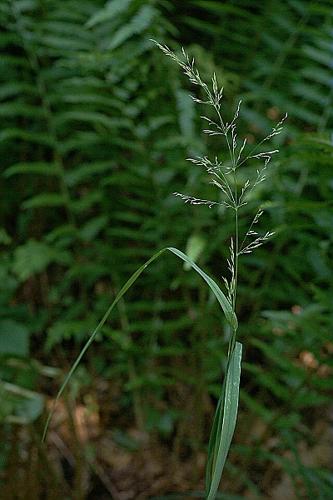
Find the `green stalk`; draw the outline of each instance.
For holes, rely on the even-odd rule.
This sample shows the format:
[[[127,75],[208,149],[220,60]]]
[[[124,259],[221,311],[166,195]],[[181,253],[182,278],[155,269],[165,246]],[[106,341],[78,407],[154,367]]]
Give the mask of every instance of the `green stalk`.
[[[239,238],[238,215],[238,209],[236,206],[235,211],[235,234],[234,257],[234,266],[235,264],[234,272],[234,291],[232,299],[232,304],[233,312],[236,314],[237,286],[238,282],[238,261],[239,255],[238,257],[239,247]],[[232,330],[232,331],[228,349],[228,356],[227,371],[230,363],[231,356],[235,347],[236,341],[237,327]]]

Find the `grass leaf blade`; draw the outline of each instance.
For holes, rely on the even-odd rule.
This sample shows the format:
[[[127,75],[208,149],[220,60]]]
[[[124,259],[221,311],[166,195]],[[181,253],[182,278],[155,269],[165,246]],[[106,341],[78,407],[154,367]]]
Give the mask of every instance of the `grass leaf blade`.
[[[185,262],[186,262],[204,279],[214,294],[220,304],[223,311],[228,322],[231,326],[233,330],[237,330],[238,325],[236,316],[229,301],[214,280],[209,276],[195,263],[185,254],[179,250],[169,246],[168,250],[175,254]]]
[[[236,341],[235,347],[232,353],[223,385],[222,394],[217,407],[214,419],[209,446],[206,476],[206,496],[207,500],[212,500],[215,498],[234,432],[236,424],[238,405],[241,368],[242,344]]]
[[[55,408],[68,383],[81,361],[85,354],[117,304],[127,291],[139,277],[145,269],[163,253],[168,250],[169,251],[191,266],[207,283],[220,304],[225,314],[227,320],[232,326],[237,325],[237,318],[233,311],[230,303],[218,286],[215,281],[211,278],[194,263],[186,254],[175,248],[171,247],[167,247],[157,252],[133,274],[121,289],[97,326],[90,336],[64,380],[53,403],[52,408],[48,416],[43,432],[42,441],[45,440],[50,422],[54,413]]]

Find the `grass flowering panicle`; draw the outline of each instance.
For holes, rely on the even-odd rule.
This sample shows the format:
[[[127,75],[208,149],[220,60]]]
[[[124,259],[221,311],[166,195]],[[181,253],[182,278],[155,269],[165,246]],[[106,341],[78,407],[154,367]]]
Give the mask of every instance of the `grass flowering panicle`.
[[[207,156],[186,159],[194,164],[205,168],[210,177],[210,182],[218,188],[222,193],[221,201],[208,200],[177,192],[173,193],[187,203],[194,205],[207,205],[210,209],[214,206],[222,205],[234,211],[235,223],[235,235],[231,238],[230,251],[231,255],[228,261],[228,267],[231,273],[230,283],[224,278],[232,305],[236,304],[237,282],[237,273],[238,257],[243,254],[248,254],[266,242],[273,236],[274,232],[268,231],[260,236],[253,228],[258,222],[264,211],[260,208],[256,213],[242,241],[239,240],[239,226],[238,222],[239,210],[247,204],[247,200],[252,191],[261,183],[266,180],[266,170],[272,158],[280,150],[276,149],[257,151],[263,144],[282,132],[284,122],[287,118],[287,114],[273,127],[270,133],[248,152],[246,152],[247,138],[243,139],[239,145],[236,125],[240,113],[242,101],[239,101],[233,117],[230,123],[224,121],[221,112],[221,103],[223,96],[223,87],[219,87],[215,72],[209,85],[203,81],[198,70],[195,65],[195,60],[190,58],[182,47],[182,58],[179,57],[166,46],[154,41],[157,46],[169,57],[179,65],[192,84],[201,87],[205,96],[205,100],[192,95],[192,99],[197,103],[211,106],[214,110],[216,116],[215,120],[202,114],[201,118],[207,123],[207,127],[202,131],[210,136],[222,136],[225,140],[229,156],[223,161],[219,160],[217,156],[211,161]],[[252,179],[248,178],[239,189],[238,184],[237,171],[247,163],[254,160],[262,164],[256,169],[256,174]]]

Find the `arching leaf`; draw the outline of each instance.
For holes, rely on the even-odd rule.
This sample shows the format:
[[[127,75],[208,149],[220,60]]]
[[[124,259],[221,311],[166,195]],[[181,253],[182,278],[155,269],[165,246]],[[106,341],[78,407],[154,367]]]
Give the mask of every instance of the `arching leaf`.
[[[217,299],[221,307],[230,326],[235,330],[237,327],[237,319],[230,303],[219,287],[213,279],[209,277],[206,273],[185,254],[176,248],[171,247],[167,247],[154,254],[149,260],[138,269],[133,274],[121,289],[97,326],[90,336],[67,375],[59,390],[54,402],[53,408],[49,414],[44,430],[43,436],[43,440],[45,439],[50,421],[51,419],[57,402],[61,396],[70,379],[81,361],[86,352],[96,337],[98,333],[109,317],[111,313],[119,301],[140,276],[146,268],[166,251],[169,251],[191,266],[206,282]]]

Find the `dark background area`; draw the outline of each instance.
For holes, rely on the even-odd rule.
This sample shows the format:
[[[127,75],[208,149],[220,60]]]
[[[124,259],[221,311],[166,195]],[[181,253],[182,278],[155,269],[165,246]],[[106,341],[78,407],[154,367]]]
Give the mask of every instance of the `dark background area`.
[[[265,208],[260,228],[276,231],[275,237],[266,245],[241,260],[238,298],[239,337],[244,346],[239,417],[233,442],[221,485],[221,498],[328,499],[333,497],[332,448],[332,233],[333,145],[332,141],[333,61],[333,1],[286,0],[282,2],[141,0],[1,0],[0,5],[0,187],[0,435],[0,497],[6,499],[105,499],[184,498],[187,493],[202,498],[207,442],[225,365],[228,333],[222,315],[204,283],[172,256],[161,257],[134,285],[100,333],[57,406],[45,446],[40,442],[44,423],[65,374],[123,283],[153,253],[169,244],[194,256],[199,265],[218,281],[228,273],[226,265],[232,222],[226,211],[186,205],[171,194],[178,191],[213,200],[217,194],[201,170],[185,160],[190,156],[223,153],[223,144],[202,134],[201,108],[188,97],[192,90],[180,70],[151,43],[151,37],[179,51],[184,46],[208,82],[214,71],[224,89],[223,114],[230,119],[240,98],[243,102],[237,133],[251,144],[260,141],[287,112],[287,126],[272,146],[281,150],[270,165],[267,182],[254,193],[254,201]]]

